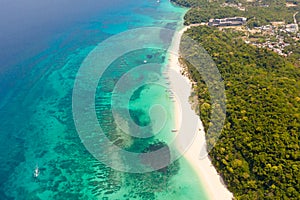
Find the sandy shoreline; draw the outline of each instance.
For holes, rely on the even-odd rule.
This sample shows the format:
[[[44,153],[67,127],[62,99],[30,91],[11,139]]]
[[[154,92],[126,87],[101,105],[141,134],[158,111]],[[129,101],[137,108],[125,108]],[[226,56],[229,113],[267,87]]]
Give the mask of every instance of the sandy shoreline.
[[[169,75],[171,89],[177,97],[175,112],[176,118],[176,127],[178,131],[180,126],[181,128],[180,132],[184,133],[190,130],[185,126],[181,124],[182,120],[182,112],[188,113],[188,121],[190,122],[197,123],[197,128],[193,130],[196,132],[194,140],[189,148],[185,151],[183,155],[187,161],[191,164],[192,168],[196,171],[197,175],[205,189],[209,199],[220,200],[226,200],[234,198],[232,194],[222,182],[221,179],[216,170],[211,163],[208,156],[200,160],[199,157],[200,151],[205,144],[205,136],[204,129],[202,123],[199,118],[191,108],[191,104],[189,102],[189,97],[191,93],[192,84],[190,80],[185,76],[181,75],[181,78],[178,78],[178,74],[181,74],[181,69],[178,59],[179,48],[180,40],[182,35],[189,27],[186,26],[180,30],[173,38],[171,46],[169,50],[170,54],[169,61],[169,68],[168,77]],[[182,143],[183,144],[187,142],[183,139],[177,144],[179,150]],[[183,79],[179,81],[178,79]]]

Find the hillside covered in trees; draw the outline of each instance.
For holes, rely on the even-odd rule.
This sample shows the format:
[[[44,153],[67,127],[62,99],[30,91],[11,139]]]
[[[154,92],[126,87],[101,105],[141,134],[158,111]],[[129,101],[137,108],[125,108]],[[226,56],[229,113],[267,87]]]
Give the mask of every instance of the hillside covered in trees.
[[[221,31],[215,28],[205,26],[191,27],[183,36],[180,51],[183,58],[193,59],[196,49],[185,44],[185,37],[191,37],[211,55],[224,81],[226,97],[226,121],[217,144],[210,153],[214,165],[223,178],[229,189],[233,192],[236,199],[300,199],[300,145],[299,141],[300,131],[300,68],[295,66],[284,58],[268,50],[255,47],[247,44],[236,36],[232,30]],[[189,75],[196,83],[195,92],[199,100],[200,115],[206,131],[210,124],[210,111],[211,107],[209,94],[202,77],[192,65],[185,60],[181,59],[184,64]],[[197,2],[188,0],[183,2]]]
[[[284,21],[287,23],[293,23],[293,13],[299,10],[299,7],[287,7],[286,3],[290,1],[280,0],[266,0],[256,1],[250,2],[246,0],[216,0],[212,1],[204,0],[170,0],[180,6],[191,7],[191,8],[184,17],[186,25],[204,22],[208,22],[209,19],[214,18],[221,18],[239,16],[248,18],[252,26],[259,26],[268,24],[273,21]],[[241,10],[240,7],[221,6],[225,3],[234,4],[242,3],[244,9]],[[296,5],[300,4],[300,0],[295,0],[290,2]]]

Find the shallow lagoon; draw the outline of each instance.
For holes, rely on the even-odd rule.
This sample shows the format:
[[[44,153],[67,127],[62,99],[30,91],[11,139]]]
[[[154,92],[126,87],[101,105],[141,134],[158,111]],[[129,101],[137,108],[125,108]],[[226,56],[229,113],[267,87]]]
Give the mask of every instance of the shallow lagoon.
[[[147,26],[165,27],[174,29],[180,25],[182,14],[186,10],[172,6],[168,1],[146,1],[142,2],[131,2],[119,8],[119,12],[104,12],[98,15],[94,15],[83,23],[73,23],[62,33],[46,37],[48,47],[31,53],[31,57],[23,60],[16,65],[10,66],[8,71],[3,73],[0,107],[1,132],[0,173],[1,180],[0,193],[0,199],[127,199],[205,199],[205,193],[193,170],[183,158],[173,163],[165,170],[139,174],[124,173],[116,171],[106,166],[94,158],[85,148],[77,134],[72,115],[72,90],[77,72],[84,59],[100,42],[112,35],[128,29]],[[151,105],[156,104],[163,105],[167,115],[165,127],[155,136],[148,139],[124,139],[122,133],[118,129],[111,114],[111,96],[115,81],[100,81],[99,81],[95,102],[98,121],[103,128],[108,138],[118,141],[118,145],[130,151],[141,152],[148,148],[150,144],[170,141],[173,137],[171,131],[173,124],[173,106],[165,88],[155,85],[150,85],[143,87],[133,95],[128,106],[123,107],[130,109],[130,114],[136,123],[143,126],[149,125],[150,119],[148,112]],[[161,64],[162,70],[166,63],[166,50],[146,49],[129,54],[115,61],[106,71],[103,78],[109,80],[118,80],[123,73],[144,62]],[[38,178],[33,178],[33,171],[38,164],[40,171]],[[154,116],[151,120],[160,120],[160,116]]]

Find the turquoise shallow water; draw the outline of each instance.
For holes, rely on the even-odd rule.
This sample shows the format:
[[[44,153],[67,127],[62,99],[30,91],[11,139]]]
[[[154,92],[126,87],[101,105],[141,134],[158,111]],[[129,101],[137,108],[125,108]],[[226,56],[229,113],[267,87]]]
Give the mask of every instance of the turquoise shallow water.
[[[0,199],[138,199],[206,199],[205,192],[193,170],[183,158],[169,165],[166,169],[140,174],[119,172],[108,167],[93,157],[87,150],[78,136],[73,120],[72,109],[72,90],[77,72],[84,59],[100,42],[114,34],[134,28],[146,26],[166,27],[173,29],[180,26],[182,14],[186,10],[172,6],[168,1],[144,1],[142,2],[132,2],[120,7],[118,12],[106,12],[92,17],[87,23],[75,25],[67,31],[50,39],[48,48],[41,52],[35,52],[35,56],[23,61],[11,69],[16,72],[24,71],[21,77],[17,75],[5,78],[6,84],[14,83],[9,89],[3,87],[0,102],[0,131],[1,135],[0,168]],[[156,136],[146,139],[138,139],[127,136],[118,129],[111,112],[111,98],[115,84],[122,75],[136,66],[143,64],[144,60],[150,63],[161,64],[162,68],[150,69],[140,74],[135,74],[136,78],[149,76],[153,73],[160,74],[165,63],[166,51],[154,48],[135,51],[123,56],[112,63],[99,81],[95,101],[95,107],[99,124],[103,129],[107,137],[117,145],[129,151],[136,152],[141,152],[149,150],[149,145],[166,143],[172,140],[174,136],[170,132],[174,123],[172,103],[164,87],[157,85],[148,85],[141,87],[131,96],[129,105],[119,104],[124,109],[129,109],[131,118],[140,126],[150,127],[144,131],[152,133],[154,128],[148,125],[161,119],[161,115],[153,115],[151,120],[148,112],[152,105],[158,104],[164,106],[166,117],[166,123]],[[39,165],[40,173],[37,178],[33,178],[33,170]]]

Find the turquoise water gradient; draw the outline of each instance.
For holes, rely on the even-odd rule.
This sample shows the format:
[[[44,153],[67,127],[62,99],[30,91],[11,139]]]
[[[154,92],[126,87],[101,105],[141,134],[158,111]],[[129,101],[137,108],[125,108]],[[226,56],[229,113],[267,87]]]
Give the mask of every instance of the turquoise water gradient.
[[[0,74],[2,76],[0,104],[0,199],[78,199],[125,200],[129,199],[146,200],[179,200],[183,199],[194,200],[207,199],[205,192],[194,171],[183,158],[173,163],[165,169],[143,174],[135,174],[119,172],[106,166],[94,158],[85,148],[77,134],[72,115],[72,90],[77,72],[81,64],[88,54],[102,41],[114,34],[134,28],[147,26],[164,27],[174,29],[180,26],[185,9],[175,7],[169,1],[163,0],[159,3],[152,1],[133,1],[113,9],[113,12],[107,11],[91,18],[87,23],[72,24],[69,29],[58,35],[54,35],[49,41],[43,51],[34,52],[35,56],[25,60],[15,66],[11,66],[10,75]],[[115,81],[125,72],[146,60],[150,62],[165,65],[166,50],[144,49],[127,55],[115,61],[106,71],[103,78],[112,81],[99,82],[95,101],[98,120],[108,137],[118,145],[130,151],[141,152],[149,149],[149,145],[165,143],[173,139],[171,131],[174,123],[172,103],[167,95],[166,89],[156,85],[149,85],[142,87],[132,96],[129,106],[131,117],[138,124],[142,126],[149,125],[150,121],[148,113],[150,106],[156,104],[164,105],[167,115],[167,122],[165,128],[161,130],[159,135],[146,139],[135,139],[123,135],[116,125],[111,112],[111,96]],[[39,166],[40,174],[37,178],[32,177],[35,166]],[[155,120],[159,120],[159,116],[154,116]]]

